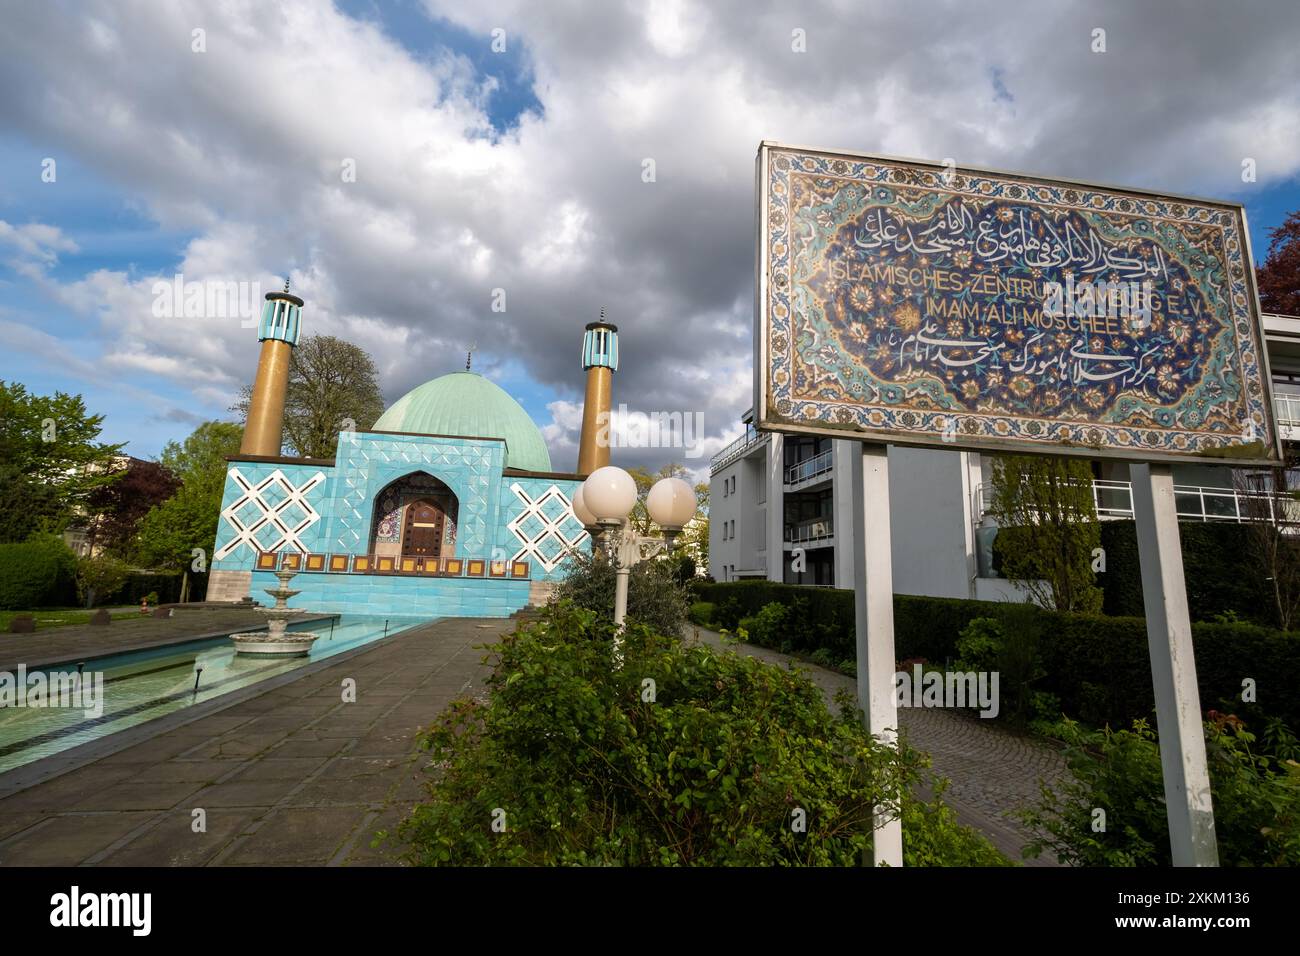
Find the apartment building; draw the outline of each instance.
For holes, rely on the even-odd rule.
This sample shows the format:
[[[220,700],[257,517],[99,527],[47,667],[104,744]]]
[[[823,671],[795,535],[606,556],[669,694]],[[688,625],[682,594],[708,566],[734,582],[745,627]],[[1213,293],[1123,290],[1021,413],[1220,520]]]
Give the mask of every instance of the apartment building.
[[[819,437],[757,432],[747,412],[744,434],[712,458],[710,472],[710,574],[719,582],[752,578],[820,586],[852,588],[851,457],[859,443]],[[992,572],[991,549],[997,526],[985,513],[989,496],[987,456],[972,452],[895,447],[889,449],[893,576],[895,592],[935,596],[985,599],[1020,598],[1016,587]],[[1300,317],[1267,314],[1263,317],[1278,427],[1285,442],[1300,441]],[[1180,519],[1243,521],[1247,511],[1235,489],[1231,468],[1192,464],[1173,466]],[[1132,494],[1125,462],[1095,462],[1094,498],[1101,520],[1133,517]]]

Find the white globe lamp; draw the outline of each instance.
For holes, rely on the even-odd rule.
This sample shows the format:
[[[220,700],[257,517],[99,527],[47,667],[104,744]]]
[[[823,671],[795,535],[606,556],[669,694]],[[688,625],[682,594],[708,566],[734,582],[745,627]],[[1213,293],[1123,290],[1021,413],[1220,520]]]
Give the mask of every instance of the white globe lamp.
[[[596,518],[598,525],[622,524],[628,518],[636,502],[637,492],[635,481],[626,471],[615,466],[605,466],[597,469],[588,476],[581,489],[583,506]]]
[[[583,486],[580,485],[574,493],[571,504],[575,515],[585,528],[592,528],[597,526],[597,520],[595,516],[586,506],[583,499]]]
[[[675,477],[661,479],[650,489],[646,501],[647,510],[652,520],[662,528],[666,534],[677,534],[695,515],[697,502],[694,490],[685,480]]]

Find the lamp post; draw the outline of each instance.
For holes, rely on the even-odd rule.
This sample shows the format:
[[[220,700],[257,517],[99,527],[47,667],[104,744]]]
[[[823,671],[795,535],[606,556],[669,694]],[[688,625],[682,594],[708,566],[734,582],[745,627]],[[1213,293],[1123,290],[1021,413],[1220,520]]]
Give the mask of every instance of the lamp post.
[[[574,513],[593,534],[593,543],[613,560],[616,573],[614,622],[621,634],[626,614],[629,573],[632,567],[665,551],[671,552],[682,529],[694,516],[696,508],[695,494],[690,485],[679,478],[663,478],[652,487],[646,498],[646,506],[651,519],[662,528],[663,536],[641,535],[629,526],[629,518],[637,498],[636,483],[627,472],[614,466],[606,466],[593,471],[574,496]],[[621,638],[615,635],[615,658],[621,657]]]

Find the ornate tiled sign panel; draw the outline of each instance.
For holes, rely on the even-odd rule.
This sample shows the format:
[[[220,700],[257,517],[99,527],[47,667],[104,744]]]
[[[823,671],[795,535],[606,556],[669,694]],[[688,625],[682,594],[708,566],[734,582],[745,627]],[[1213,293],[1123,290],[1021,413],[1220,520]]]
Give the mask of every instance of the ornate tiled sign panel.
[[[766,428],[957,448],[1111,455],[1136,460],[1272,460],[1278,453],[1245,224],[1241,207],[1004,174],[763,144],[759,154],[760,270],[756,375],[758,422]]]

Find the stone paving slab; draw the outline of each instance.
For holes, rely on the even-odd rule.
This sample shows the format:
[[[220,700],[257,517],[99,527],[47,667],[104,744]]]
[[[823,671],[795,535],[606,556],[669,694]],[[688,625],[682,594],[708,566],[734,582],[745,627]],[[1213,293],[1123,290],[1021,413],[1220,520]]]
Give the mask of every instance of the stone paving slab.
[[[205,605],[194,609],[176,609],[171,618],[140,617],[135,619],[114,618],[113,623],[106,626],[72,625],[40,630],[30,634],[0,634],[0,670],[15,671],[20,664],[30,670],[77,662],[103,656],[157,648],[171,644],[224,636],[237,631],[265,629],[266,615],[254,609]],[[339,615],[304,615],[300,621],[327,621]]]
[[[942,709],[899,708],[900,731],[914,748],[930,753],[933,771],[951,782],[942,797],[962,822],[982,832],[1002,853],[1028,867],[1061,866],[1048,852],[1034,860],[1022,859],[1022,849],[1032,836],[1011,813],[1038,803],[1040,778],[1054,786],[1069,775],[1062,754],[1049,744],[978,717]],[[784,666],[796,662],[831,700],[839,689],[856,690],[856,679],[766,648],[745,644],[725,644],[718,633],[691,626],[687,636],[718,649],[726,649]]]
[[[512,620],[495,621],[485,630],[482,619],[444,620],[399,633],[356,654],[277,687],[0,800],[0,865],[393,865],[398,849],[370,846],[378,830],[395,827],[420,797],[423,776],[414,747],[418,728],[431,722],[457,695],[482,689],[487,672],[481,647],[514,626]],[[356,703],[344,703],[341,691],[344,677],[356,680]],[[206,832],[194,832],[195,809],[204,810]]]

